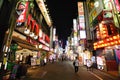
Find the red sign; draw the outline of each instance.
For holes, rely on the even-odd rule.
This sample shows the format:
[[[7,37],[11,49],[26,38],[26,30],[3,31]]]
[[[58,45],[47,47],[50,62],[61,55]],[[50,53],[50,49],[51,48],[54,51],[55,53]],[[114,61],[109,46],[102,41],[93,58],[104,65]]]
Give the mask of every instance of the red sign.
[[[26,16],[28,9],[29,2],[25,2],[22,1],[18,2],[17,9],[17,11],[16,11],[19,17],[18,16],[17,23],[20,23],[17,25],[21,25],[19,24],[25,22],[26,18]]]

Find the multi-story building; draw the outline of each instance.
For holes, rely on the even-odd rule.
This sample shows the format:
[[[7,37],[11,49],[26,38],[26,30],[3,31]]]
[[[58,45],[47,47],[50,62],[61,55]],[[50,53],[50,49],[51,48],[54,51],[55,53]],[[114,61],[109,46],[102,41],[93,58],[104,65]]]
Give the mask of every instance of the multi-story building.
[[[45,53],[42,55],[46,55],[49,51],[50,50],[49,48],[50,38],[49,40],[50,32],[50,28],[52,25],[52,23],[46,8],[45,4],[43,0],[4,0],[6,1],[2,0],[0,2],[0,19],[1,17],[0,28],[1,32],[0,33],[0,58],[4,65],[9,59],[11,61],[16,60],[17,51],[20,50],[22,50],[23,51],[19,53],[23,53],[27,51],[28,50],[32,52],[30,53],[34,56],[40,57],[40,54]],[[26,56],[24,53],[23,55],[26,57]],[[26,50],[23,50],[24,49]]]
[[[120,2],[117,0],[86,0],[86,2],[88,13],[88,22],[87,22],[89,25],[90,31],[92,35],[92,39],[93,45],[94,53],[96,57],[97,63],[97,68],[100,69],[108,71],[119,71],[118,69],[119,65],[120,57],[119,59],[120,39],[119,33],[120,27],[119,29],[120,25],[120,14],[119,16],[120,10]]]

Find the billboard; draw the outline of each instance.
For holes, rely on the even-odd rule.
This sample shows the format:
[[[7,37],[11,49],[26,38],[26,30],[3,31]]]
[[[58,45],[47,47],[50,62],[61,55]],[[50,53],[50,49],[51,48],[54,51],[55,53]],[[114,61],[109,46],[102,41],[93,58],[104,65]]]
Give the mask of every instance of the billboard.
[[[86,31],[84,30],[80,30],[80,39],[86,39]]]

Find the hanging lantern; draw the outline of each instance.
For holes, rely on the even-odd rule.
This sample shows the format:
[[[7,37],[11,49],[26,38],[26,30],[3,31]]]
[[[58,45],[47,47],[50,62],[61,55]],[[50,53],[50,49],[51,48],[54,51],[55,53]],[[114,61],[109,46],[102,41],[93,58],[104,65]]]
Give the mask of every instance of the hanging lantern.
[[[49,44],[50,40],[48,36],[47,34],[45,37],[46,42],[48,42]]]
[[[37,23],[35,26],[35,30],[34,31],[35,35],[34,39],[37,39],[39,34],[39,25]]]
[[[34,33],[35,25],[35,20],[32,20],[32,22],[30,28],[30,37],[34,37]]]
[[[30,32],[32,32],[33,34],[35,27],[35,22],[36,24],[35,20],[30,21],[32,22],[30,28]]]
[[[24,32],[25,34],[29,34],[30,30],[26,28],[25,28]]]
[[[28,27],[30,24],[31,19],[32,19],[31,15],[28,15],[27,24]]]
[[[24,31],[25,34],[29,34],[30,30],[29,28],[31,24],[31,19],[32,19],[31,15],[28,15],[27,23]]]

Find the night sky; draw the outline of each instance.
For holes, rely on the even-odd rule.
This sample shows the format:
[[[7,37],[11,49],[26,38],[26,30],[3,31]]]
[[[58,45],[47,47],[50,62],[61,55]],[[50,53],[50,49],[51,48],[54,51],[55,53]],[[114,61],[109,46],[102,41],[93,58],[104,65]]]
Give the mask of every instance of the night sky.
[[[72,31],[73,25],[73,21],[74,17],[76,20],[78,13],[77,2],[79,1],[75,0],[46,0],[47,7],[49,11],[49,13],[52,19],[53,24],[53,28],[54,27],[56,28],[56,32],[58,36],[59,41],[60,40],[63,40],[65,42],[66,39],[67,41],[68,35],[69,37]]]

